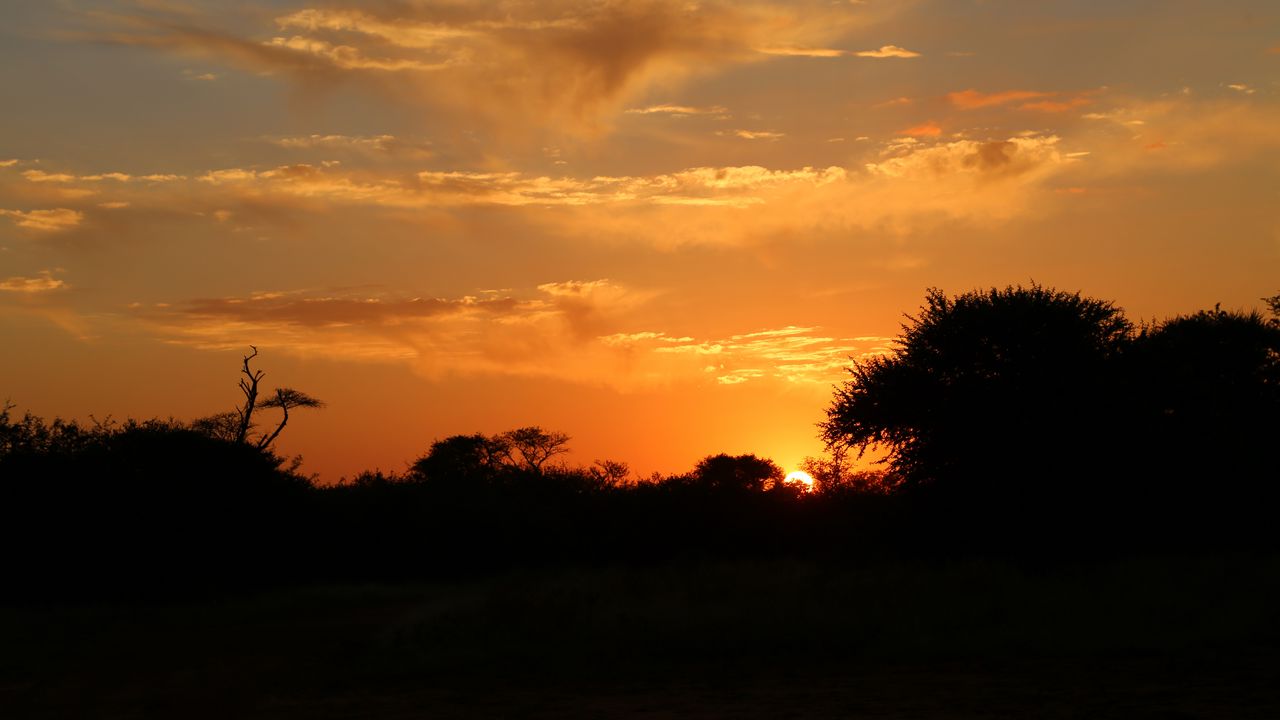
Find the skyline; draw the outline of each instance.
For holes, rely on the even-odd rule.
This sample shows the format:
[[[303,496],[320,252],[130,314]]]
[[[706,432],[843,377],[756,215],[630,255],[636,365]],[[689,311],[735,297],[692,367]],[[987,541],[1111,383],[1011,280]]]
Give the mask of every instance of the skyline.
[[[1280,9],[1263,2],[876,2],[225,3],[142,1],[33,3],[0,11],[0,86],[13,110],[0,116],[0,326],[16,351],[0,357],[1,393],[37,415],[193,418],[231,408],[241,354],[258,345],[265,386],[297,386],[330,404],[291,423],[278,445],[328,482],[371,468],[398,471],[442,436],[541,425],[573,436],[571,461],[624,460],[638,473],[685,471],[706,454],[757,452],[790,469],[821,450],[816,428],[849,359],[883,351],[931,286],[952,292],[1033,281],[1118,302],[1134,320],[1154,320],[1207,307],[1251,308],[1280,288]]]

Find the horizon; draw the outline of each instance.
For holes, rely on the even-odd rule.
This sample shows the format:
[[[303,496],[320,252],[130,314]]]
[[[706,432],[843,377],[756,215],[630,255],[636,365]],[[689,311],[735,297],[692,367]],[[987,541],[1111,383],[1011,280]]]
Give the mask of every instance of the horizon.
[[[791,470],[823,449],[816,429],[850,360],[884,352],[933,286],[950,293],[1033,282],[1114,302],[1137,322],[1213,308],[1259,309],[1280,276],[1280,74],[1280,8],[1261,2],[1171,5],[1153,15],[1145,2],[784,2],[473,4],[127,2],[90,0],[0,9],[1,89],[14,110],[0,116],[0,326],[14,351],[0,356],[1,396],[40,417],[196,417],[233,408],[241,356],[256,344],[265,387],[297,387],[329,404],[293,419],[276,447],[326,483],[377,468],[398,473],[441,437],[535,425],[571,435],[569,462],[624,461],[638,474],[686,472],[705,455],[755,453]]]

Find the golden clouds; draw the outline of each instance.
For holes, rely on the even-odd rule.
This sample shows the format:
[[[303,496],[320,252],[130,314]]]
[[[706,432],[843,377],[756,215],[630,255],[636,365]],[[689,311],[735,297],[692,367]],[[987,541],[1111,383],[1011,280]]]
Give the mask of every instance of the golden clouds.
[[[892,45],[885,45],[876,50],[861,51],[854,53],[857,57],[882,59],[887,58],[913,58],[920,57],[921,54],[904,48]]]
[[[136,316],[174,343],[209,349],[236,349],[248,342],[305,356],[405,363],[424,374],[546,376],[579,383],[608,385],[620,389],[685,383],[735,385],[753,380],[826,386],[840,378],[851,357],[884,352],[888,341],[881,338],[838,338],[822,334],[818,328],[792,326],[704,340],[652,330],[618,331],[655,295],[606,280],[570,281],[539,284],[534,296],[514,297],[491,292],[458,298],[400,298],[373,293],[264,292],[242,297],[197,300],[181,305],[137,309]]]
[[[76,227],[84,220],[83,212],[65,208],[48,209],[24,211],[4,209],[0,209],[0,216],[10,218],[17,226],[38,232],[49,233],[65,230]]]
[[[759,48],[816,48],[866,21],[867,11],[834,7],[820,0],[686,3],[682,0],[554,0],[549,2],[437,3],[390,4],[359,8],[338,6],[303,8],[275,18],[275,31],[286,33],[261,40],[193,26],[200,19],[187,15],[179,21],[155,12],[127,18],[129,29],[97,36],[108,41],[218,57],[257,71],[297,73],[313,87],[316,81],[336,81],[352,73],[398,77],[382,88],[410,102],[423,102],[495,124],[520,129],[553,124],[560,129],[596,129],[628,100],[658,86],[669,87],[687,77],[761,59]],[[868,57],[913,57],[918,54],[891,45],[856,55]],[[783,54],[842,53],[823,50],[795,50]]]
[[[31,277],[15,276],[0,280],[0,292],[20,293],[25,295],[43,293],[66,288],[65,282],[52,276],[52,271],[45,270],[40,273],[38,277]]]
[[[1014,137],[1008,140],[984,142],[965,140],[924,147],[909,145],[907,152],[866,166],[872,174],[896,178],[918,178],[929,175],[939,176],[971,175],[985,178],[1016,176],[1043,170],[1065,162],[1057,147],[1060,139],[1054,136],[1042,137]]]
[[[967,110],[1002,105],[1022,100],[1038,99],[1050,96],[1051,93],[1032,91],[1005,91],[993,93],[982,93],[972,88],[966,90],[948,93],[946,97],[949,102],[960,109]]]
[[[954,106],[962,110],[972,110],[1020,103],[1017,107],[1022,110],[1052,113],[1058,113],[1090,104],[1092,100],[1084,94],[1068,95],[1064,97],[1064,93],[1020,90],[1013,90],[990,93],[983,93],[971,88],[966,90],[948,93],[945,98]]]
[[[904,129],[898,132],[899,135],[914,138],[926,137],[935,138],[942,134],[942,128],[936,123],[931,121],[919,125]]]
[[[682,105],[664,104],[643,107],[626,109],[627,114],[663,114],[680,116],[691,115],[723,115],[728,113],[728,109],[722,106],[696,107]]]

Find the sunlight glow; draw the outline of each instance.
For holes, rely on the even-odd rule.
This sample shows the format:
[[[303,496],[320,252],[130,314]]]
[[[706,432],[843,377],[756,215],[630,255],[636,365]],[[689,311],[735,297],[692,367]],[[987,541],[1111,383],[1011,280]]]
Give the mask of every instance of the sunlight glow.
[[[806,492],[812,492],[814,489],[814,479],[807,473],[799,470],[790,472],[783,481],[788,484],[800,484]]]

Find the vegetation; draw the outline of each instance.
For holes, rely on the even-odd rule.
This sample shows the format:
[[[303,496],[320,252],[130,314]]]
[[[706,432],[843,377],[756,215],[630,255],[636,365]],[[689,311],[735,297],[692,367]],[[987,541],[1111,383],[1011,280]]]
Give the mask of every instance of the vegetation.
[[[6,597],[187,593],[294,583],[440,579],[517,567],[654,563],[706,557],[733,559],[799,556],[843,562],[857,558],[993,556],[1036,562],[1151,550],[1274,549],[1273,515],[1278,501],[1274,439],[1280,435],[1280,322],[1257,313],[1211,310],[1138,327],[1111,303],[1034,285],[949,296],[932,289],[918,315],[908,318],[895,353],[855,363],[848,382],[838,389],[822,431],[832,454],[805,462],[815,482],[812,493],[786,482],[777,464],[753,455],[708,455],[687,473],[638,479],[621,461],[601,460],[582,468],[563,463],[571,438],[539,427],[439,438],[402,473],[366,472],[333,486],[317,486],[271,449],[296,409],[322,407],[316,398],[287,387],[261,393],[256,347],[242,359],[237,409],[187,423],[159,420],[80,424],[0,411],[0,540],[19,551],[6,576]],[[855,472],[851,459],[871,448],[887,452],[884,470]],[[264,430],[257,427],[265,409],[281,412]]]
[[[294,410],[322,404],[297,390],[260,391],[256,348],[242,359],[239,406],[197,421],[50,422],[0,406],[0,541],[8,551],[0,599],[0,715],[16,717],[344,717],[378,715],[527,715],[534,698],[546,716],[610,716],[625,713],[782,716],[914,714],[951,717],[1135,717],[1134,707],[1169,710],[1138,716],[1275,717],[1280,643],[1275,439],[1280,428],[1280,296],[1268,300],[1274,317],[1216,309],[1137,326],[1112,304],[1032,285],[951,296],[932,290],[892,354],[854,364],[822,427],[830,455],[805,461],[814,491],[786,483],[776,463],[754,455],[712,454],[686,473],[638,478],[618,460],[567,465],[568,436],[536,427],[437,439],[402,473],[369,471],[333,486],[318,486],[272,449]],[[870,449],[886,453],[883,470],[855,470],[853,459]]]

